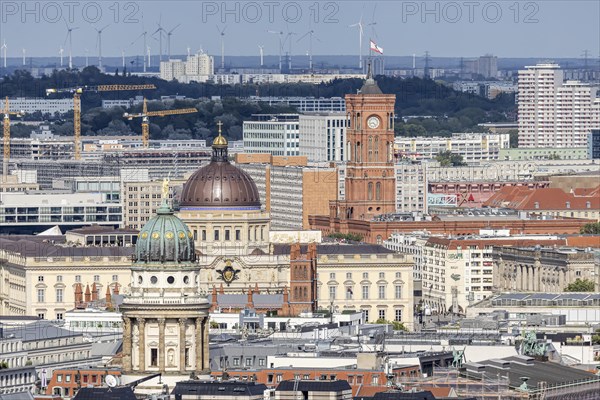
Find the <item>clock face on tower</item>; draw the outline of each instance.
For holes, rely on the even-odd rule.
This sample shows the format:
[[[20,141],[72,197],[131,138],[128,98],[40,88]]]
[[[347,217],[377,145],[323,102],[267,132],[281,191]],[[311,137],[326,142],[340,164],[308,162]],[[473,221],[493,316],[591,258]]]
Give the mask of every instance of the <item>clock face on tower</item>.
[[[367,123],[368,127],[372,129],[375,129],[379,127],[380,123],[380,122],[379,118],[375,116],[372,116],[368,118]]]

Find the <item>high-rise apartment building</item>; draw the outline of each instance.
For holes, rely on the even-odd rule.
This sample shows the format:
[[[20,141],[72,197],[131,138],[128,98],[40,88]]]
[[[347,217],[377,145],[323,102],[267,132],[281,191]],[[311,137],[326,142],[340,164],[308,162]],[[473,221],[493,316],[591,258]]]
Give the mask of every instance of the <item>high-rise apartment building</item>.
[[[244,150],[248,153],[269,153],[275,156],[295,156],[299,155],[299,114],[254,114],[251,120],[243,122],[243,132]]]
[[[596,94],[590,85],[575,81],[563,82],[563,72],[557,64],[538,64],[519,71],[518,90],[518,111],[519,147],[586,147],[589,132],[600,123],[594,113],[600,110],[596,104]]]
[[[345,161],[344,146],[348,124],[348,118],[344,112],[337,113],[313,113],[300,115],[299,120],[299,154],[307,157],[309,162],[326,162],[331,161],[338,162]]]

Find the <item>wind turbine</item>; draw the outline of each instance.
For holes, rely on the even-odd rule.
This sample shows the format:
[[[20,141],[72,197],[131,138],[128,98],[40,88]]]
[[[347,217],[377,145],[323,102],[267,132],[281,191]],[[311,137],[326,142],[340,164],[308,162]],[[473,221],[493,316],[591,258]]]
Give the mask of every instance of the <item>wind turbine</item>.
[[[167,33],[167,40],[168,58],[170,61],[171,57],[171,37],[173,33],[181,24],[179,24],[177,25],[169,31]]]
[[[7,47],[5,39],[1,48],[3,53],[3,66],[6,70],[7,66]]]
[[[288,47],[289,45],[288,60],[288,67],[290,72],[292,68],[292,37],[293,35],[297,35],[297,33],[289,31],[289,27],[288,26],[288,31],[286,35],[286,39],[284,41],[285,44],[285,41],[289,40]]]
[[[221,37],[221,68],[223,71],[225,67],[224,54],[224,41],[225,31],[227,26],[226,25],[222,28],[224,29],[220,29],[218,25],[216,27]]]
[[[63,56],[64,50],[62,46],[61,46],[59,50],[60,62],[60,66],[62,69],[63,65]]]
[[[269,30],[268,33],[275,34],[279,35],[279,69],[281,72],[282,66],[282,53],[284,42],[283,44],[282,37],[284,33],[283,31],[277,31]]]
[[[188,44],[187,49],[187,54],[188,60],[191,56],[191,49]]]
[[[125,68],[125,50],[123,49],[121,50],[122,60],[122,67]]]
[[[89,65],[89,49],[85,48],[84,50],[85,54],[85,57],[86,67],[90,66]]]
[[[313,60],[312,58],[313,54],[312,49],[312,45],[313,37],[315,32],[312,29],[307,32],[301,37],[297,40],[299,42],[305,38],[307,36],[309,36],[309,49],[307,54],[309,59],[309,70],[312,71],[313,69]],[[319,41],[319,38],[314,38],[318,41]]]
[[[260,67],[262,68],[264,64],[264,45],[258,45],[260,57]]]
[[[22,65],[25,66],[26,64],[26,50],[24,47],[22,50]]]
[[[362,54],[363,44],[362,46],[363,35],[364,31],[363,30],[362,13],[361,16],[358,22],[348,26],[351,27],[358,27],[359,37],[359,67],[362,72],[363,66]]]
[[[106,25],[103,28],[99,29],[95,28],[98,34],[97,38],[98,56],[98,66],[101,71],[102,67],[102,32],[110,25]]]
[[[146,49],[148,61],[148,67],[149,69],[151,65],[150,60],[151,62],[151,50],[150,46],[147,46],[147,51]]]
[[[69,69],[73,69],[72,58],[72,31],[78,29],[78,27],[70,27],[66,21],[65,19],[65,23],[67,30],[67,32],[63,46],[64,44],[65,46],[68,40],[69,44]]]
[[[147,68],[148,65],[149,67],[149,58],[147,61],[145,54],[147,50],[147,45],[146,40],[148,31],[143,28],[143,32],[132,42],[131,41],[131,45],[135,44],[139,39],[143,37],[143,47],[142,51],[143,65],[143,72],[146,72]]]
[[[158,26],[157,30],[152,33],[153,37],[157,32],[159,35],[159,61],[162,61],[163,56],[162,41],[165,30],[164,29],[161,25],[161,19],[162,17],[159,18]]]

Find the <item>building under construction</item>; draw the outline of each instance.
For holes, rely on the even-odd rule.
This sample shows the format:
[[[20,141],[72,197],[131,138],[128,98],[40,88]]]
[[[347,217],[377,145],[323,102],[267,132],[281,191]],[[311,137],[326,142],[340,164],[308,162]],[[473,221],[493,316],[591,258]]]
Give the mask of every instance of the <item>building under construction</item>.
[[[480,399],[510,400],[514,399],[557,400],[587,400],[600,399],[600,375],[555,363],[527,356],[513,356],[501,359],[493,359],[478,363],[466,363],[458,368],[435,367],[432,375],[420,378],[407,377],[398,382],[405,388],[452,387],[459,397],[468,397]]]

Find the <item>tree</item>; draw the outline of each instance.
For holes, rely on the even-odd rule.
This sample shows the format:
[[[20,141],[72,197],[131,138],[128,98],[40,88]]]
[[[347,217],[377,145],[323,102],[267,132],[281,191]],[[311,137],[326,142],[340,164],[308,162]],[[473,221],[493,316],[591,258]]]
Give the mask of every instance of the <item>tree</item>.
[[[594,235],[600,234],[600,222],[596,222],[594,223],[588,223],[581,227],[580,232],[582,234],[596,234]]]
[[[561,158],[561,156],[555,152],[551,154],[546,158],[549,160],[560,160]]]
[[[595,289],[595,284],[592,280],[586,279],[588,278],[584,279],[577,278],[574,282],[570,283],[564,290],[566,292],[593,292]]]
[[[380,318],[375,321],[376,324],[387,324],[392,325],[393,330],[396,331],[408,331],[408,330],[404,325],[402,322],[396,321],[388,321],[384,318]]]
[[[518,130],[516,129],[512,129],[508,131],[509,137],[509,144],[510,148],[518,148]]]
[[[452,153],[451,151],[445,151],[437,154],[436,159],[442,167],[457,166],[461,166],[466,165],[461,155]]]

